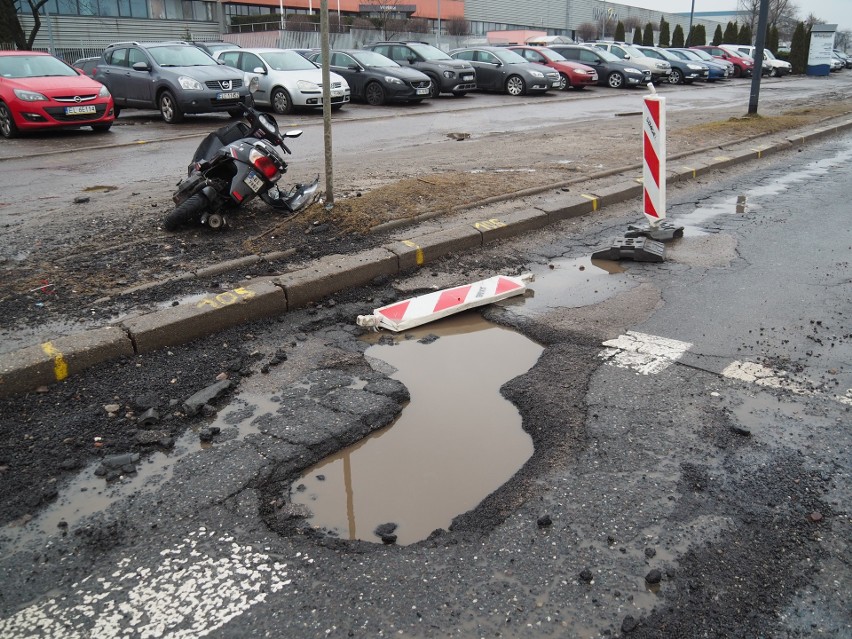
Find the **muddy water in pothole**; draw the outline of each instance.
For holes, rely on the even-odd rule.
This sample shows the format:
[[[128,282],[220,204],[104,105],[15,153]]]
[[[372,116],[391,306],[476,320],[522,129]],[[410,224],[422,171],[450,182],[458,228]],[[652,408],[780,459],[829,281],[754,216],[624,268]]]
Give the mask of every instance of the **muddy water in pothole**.
[[[532,439],[522,429],[520,413],[498,392],[501,385],[532,368],[543,349],[519,333],[488,323],[473,310],[393,336],[393,344],[374,344],[367,349],[366,357],[378,359],[396,370],[391,376],[406,385],[412,399],[392,425],[327,459],[305,473],[291,488],[292,502],[305,505],[313,513],[309,523],[344,538],[380,542],[374,531],[380,524],[396,523],[397,544],[409,544],[424,539],[435,529],[448,527],[454,517],[471,509],[516,473],[533,453]]]

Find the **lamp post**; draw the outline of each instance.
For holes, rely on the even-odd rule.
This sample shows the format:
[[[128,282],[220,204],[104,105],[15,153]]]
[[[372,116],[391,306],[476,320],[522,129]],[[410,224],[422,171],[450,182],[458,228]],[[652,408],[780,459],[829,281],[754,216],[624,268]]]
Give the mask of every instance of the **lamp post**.
[[[686,46],[690,46],[693,44],[692,39],[692,30],[693,18],[694,12],[695,0],[692,0],[690,15]]]

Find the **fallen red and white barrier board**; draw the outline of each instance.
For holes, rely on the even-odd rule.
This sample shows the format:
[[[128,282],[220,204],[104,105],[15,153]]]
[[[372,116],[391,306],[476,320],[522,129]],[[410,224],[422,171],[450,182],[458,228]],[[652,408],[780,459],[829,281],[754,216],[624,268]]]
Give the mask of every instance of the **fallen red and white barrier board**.
[[[468,309],[492,303],[514,296],[522,294],[526,291],[526,283],[532,281],[532,274],[520,277],[496,276],[474,283],[437,291],[391,304],[374,310],[373,314],[357,316],[356,324],[363,327],[384,328],[398,332],[422,325]]]

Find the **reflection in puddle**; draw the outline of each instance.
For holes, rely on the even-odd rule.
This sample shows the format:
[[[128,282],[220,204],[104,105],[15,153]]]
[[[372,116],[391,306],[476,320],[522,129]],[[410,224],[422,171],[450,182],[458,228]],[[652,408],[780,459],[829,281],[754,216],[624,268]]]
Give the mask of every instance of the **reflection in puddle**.
[[[526,296],[522,298],[513,298],[500,302],[501,306],[511,307],[514,312],[525,314],[541,313],[552,308],[574,308],[596,304],[633,287],[635,283],[626,274],[626,269],[618,261],[600,260],[592,260],[589,256],[580,258],[552,260],[546,265],[534,269],[535,279],[530,285]]]
[[[412,399],[392,425],[314,466],[293,484],[291,496],[294,503],[306,505],[312,512],[311,524],[347,538],[379,542],[374,530],[381,524],[396,523],[397,544],[409,544],[426,538],[435,529],[448,527],[454,517],[473,508],[520,469],[533,452],[532,440],[521,428],[521,418],[515,407],[498,393],[501,385],[532,367],[543,349],[518,333],[487,323],[475,311],[457,315],[392,337],[393,345],[384,343],[372,345],[365,354],[391,365],[397,372],[391,376],[407,386]]]

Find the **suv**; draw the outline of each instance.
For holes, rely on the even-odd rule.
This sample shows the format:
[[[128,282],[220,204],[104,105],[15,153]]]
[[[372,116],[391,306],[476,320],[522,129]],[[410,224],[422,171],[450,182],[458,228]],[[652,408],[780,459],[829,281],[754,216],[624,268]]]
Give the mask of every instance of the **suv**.
[[[377,52],[395,61],[402,66],[410,66],[426,74],[432,82],[430,97],[434,98],[443,93],[451,93],[455,96],[461,96],[477,88],[475,71],[472,65],[467,62],[451,58],[448,54],[429,44],[420,42],[400,42],[377,42],[366,45],[365,49]]]
[[[630,62],[636,66],[648,68],[651,72],[652,78],[655,82],[668,82],[672,70],[672,66],[668,61],[649,56],[635,46],[622,42],[593,42],[593,46],[607,51],[611,53],[621,60]]]
[[[183,41],[149,43],[125,42],[111,44],[105,50],[95,71],[95,79],[108,87],[114,98],[116,117],[121,108],[158,109],[167,123],[179,123],[186,113],[226,112],[235,117],[241,114],[240,104],[251,104],[251,97],[241,72],[218,63],[200,49]]]

